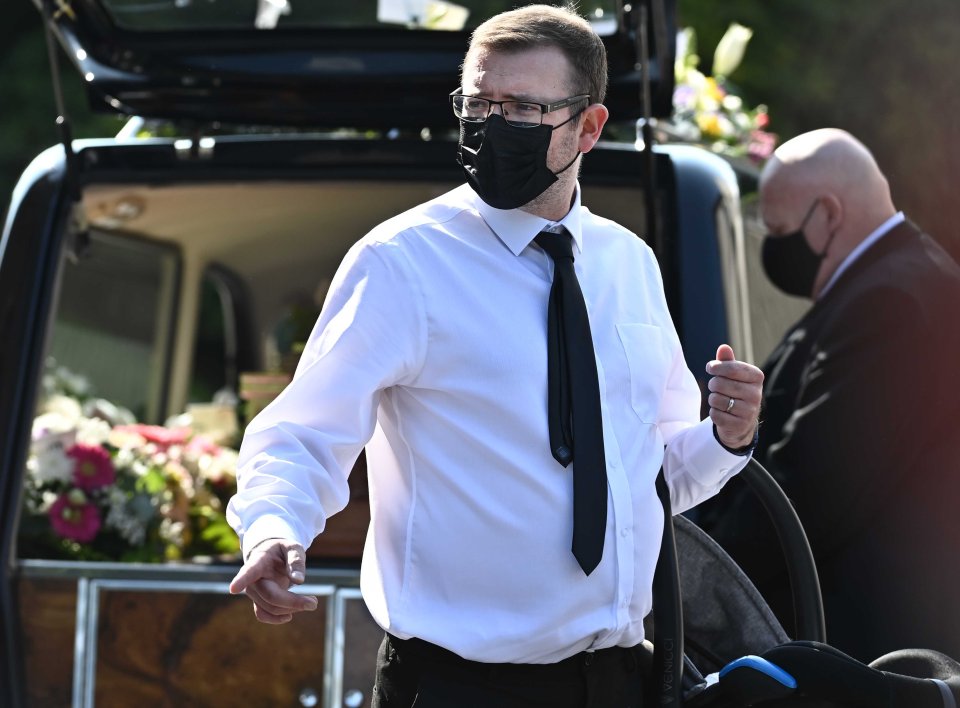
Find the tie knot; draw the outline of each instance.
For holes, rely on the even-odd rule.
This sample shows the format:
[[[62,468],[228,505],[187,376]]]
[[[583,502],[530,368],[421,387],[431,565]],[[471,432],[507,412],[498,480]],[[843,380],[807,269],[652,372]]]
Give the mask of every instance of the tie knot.
[[[555,262],[563,259],[574,260],[571,235],[565,230],[561,232],[542,232],[537,235],[534,240]]]

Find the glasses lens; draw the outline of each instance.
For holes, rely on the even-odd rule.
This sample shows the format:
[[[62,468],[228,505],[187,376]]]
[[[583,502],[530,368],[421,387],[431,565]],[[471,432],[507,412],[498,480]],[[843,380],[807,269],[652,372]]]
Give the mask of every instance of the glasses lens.
[[[520,127],[532,127],[539,126],[542,121],[542,106],[536,103],[517,102],[509,101],[502,104],[503,117],[509,124]]]
[[[487,99],[457,95],[453,97],[453,104],[454,112],[457,117],[467,121],[481,122],[485,120],[489,111],[490,105]]]

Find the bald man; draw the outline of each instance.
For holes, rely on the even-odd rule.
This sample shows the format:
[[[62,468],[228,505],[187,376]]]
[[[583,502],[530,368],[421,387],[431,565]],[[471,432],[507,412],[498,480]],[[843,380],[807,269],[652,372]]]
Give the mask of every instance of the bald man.
[[[924,646],[960,656],[960,610],[957,566],[960,562],[960,352],[960,269],[942,249],[895,208],[887,181],[867,148],[844,130],[826,129],[805,133],[783,144],[766,166],[760,179],[760,211],[769,232],[762,246],[762,263],[769,279],[784,292],[814,300],[810,309],[787,333],[763,367],[766,379],[758,459],[776,476],[790,496],[810,538],[820,573],[830,643],[866,662],[896,648]],[[740,488],[713,505],[719,521],[703,523],[753,577],[789,630],[793,622],[787,580],[775,542],[758,507]]]

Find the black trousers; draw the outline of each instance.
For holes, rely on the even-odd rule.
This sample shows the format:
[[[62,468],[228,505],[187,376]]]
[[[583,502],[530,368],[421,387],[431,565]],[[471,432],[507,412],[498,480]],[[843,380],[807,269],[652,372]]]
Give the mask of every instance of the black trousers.
[[[372,708],[642,708],[642,671],[639,651],[634,648],[614,648],[582,653],[553,664],[493,664],[470,661],[442,648],[418,639],[402,640],[386,633],[378,653],[376,679],[373,691]]]

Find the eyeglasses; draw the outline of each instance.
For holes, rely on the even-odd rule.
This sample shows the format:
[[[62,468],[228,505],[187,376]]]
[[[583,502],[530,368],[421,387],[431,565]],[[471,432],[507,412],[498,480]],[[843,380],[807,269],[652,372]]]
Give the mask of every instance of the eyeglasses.
[[[526,101],[496,101],[483,98],[462,95],[462,89],[458,88],[449,95],[454,114],[458,118],[467,122],[485,122],[495,104],[499,106],[504,119],[508,124],[518,127],[536,127],[542,124],[543,115],[590,99],[590,95],[586,94],[577,95],[548,104]]]

